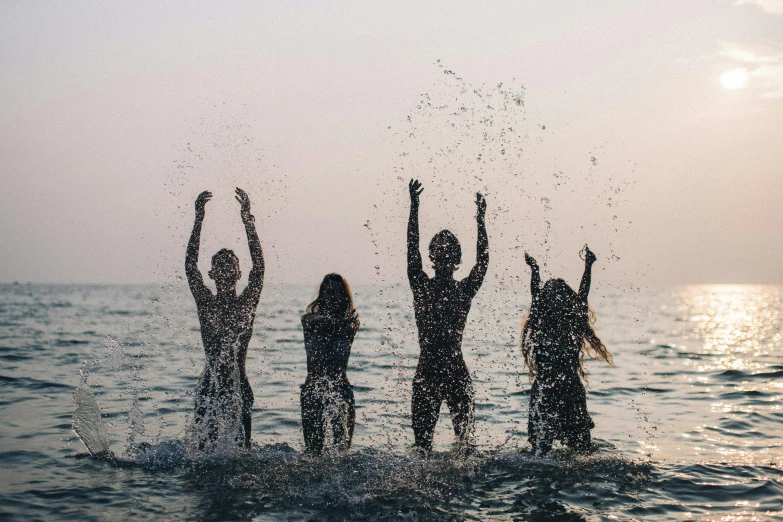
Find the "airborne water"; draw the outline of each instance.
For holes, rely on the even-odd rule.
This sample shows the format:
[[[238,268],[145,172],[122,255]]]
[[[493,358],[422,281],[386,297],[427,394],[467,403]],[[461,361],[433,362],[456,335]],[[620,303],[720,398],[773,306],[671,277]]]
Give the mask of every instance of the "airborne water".
[[[783,411],[780,406],[783,387],[783,286],[699,286],[657,287],[607,284],[626,269],[621,260],[645,234],[633,228],[621,197],[636,183],[629,172],[612,170],[597,149],[571,154],[550,138],[553,126],[526,114],[525,90],[512,84],[474,87],[438,62],[436,82],[403,119],[388,126],[389,168],[378,175],[378,195],[361,215],[373,249],[374,285],[353,287],[362,325],[353,347],[348,374],[355,388],[357,423],[351,452],[315,458],[304,456],[298,396],[307,373],[300,318],[315,287],[269,285],[263,290],[246,368],[255,396],[251,449],[244,452],[227,445],[208,455],[192,448],[193,391],[204,366],[196,310],[183,280],[167,286],[0,286],[0,484],[0,519],[415,520],[747,520],[783,517]],[[418,354],[410,290],[399,283],[404,276],[405,187],[410,177],[422,178],[422,239],[447,226],[458,232],[466,260],[472,260],[475,234],[472,204],[476,190],[487,195],[491,267],[469,315],[462,348],[476,388],[476,455],[457,453],[445,405],[435,434],[435,453],[425,458],[411,450],[410,404],[412,380]],[[593,434],[598,450],[584,457],[559,449],[545,459],[530,455],[526,441],[530,385],[518,346],[522,312],[531,302],[522,253],[528,249],[548,272],[574,280],[580,274],[546,264],[566,252],[575,259],[586,240],[599,257],[589,302],[597,314],[597,333],[614,355],[616,368],[589,361],[588,408],[596,424]],[[204,146],[189,143],[166,187],[182,209],[191,175],[236,177],[261,167],[258,151],[242,149],[246,136],[227,134],[222,119],[219,130],[205,133]],[[286,178],[266,172],[252,189],[270,199],[290,197]],[[108,446],[116,458],[90,458],[86,448],[97,454]],[[642,273],[624,273],[620,280],[645,281]],[[173,233],[177,242],[188,235],[184,228]]]
[[[487,287],[479,293],[466,332],[464,351],[476,385],[478,455],[465,458],[455,454],[447,408],[437,429],[434,456],[425,459],[411,452],[410,388],[416,357],[407,287],[354,289],[364,325],[355,342],[349,370],[357,401],[357,427],[352,451],[315,460],[304,455],[299,419],[299,388],[307,374],[298,318],[313,288],[273,285],[264,291],[248,360],[248,375],[256,395],[252,451],[208,457],[189,454],[186,429],[194,408],[191,394],[203,365],[195,312],[186,289],[131,286],[0,286],[0,323],[2,372],[1,475],[0,512],[4,519],[202,519],[225,520],[375,519],[410,520],[605,519],[738,520],[781,516],[783,487],[780,396],[783,374],[780,324],[783,313],[783,286],[695,286],[649,289],[643,293],[598,283],[590,299],[600,313],[596,329],[614,353],[617,368],[589,362],[588,406],[597,425],[593,433],[600,450],[584,458],[560,451],[544,459],[526,452],[527,394],[530,388],[515,341],[520,316],[497,311],[515,309],[526,296],[525,288]],[[84,457],[86,448],[71,429],[80,369],[86,355],[94,355],[87,384],[101,406],[109,442],[119,462]],[[102,335],[106,330],[125,333],[113,342]],[[174,328],[164,318],[181,317]],[[130,436],[134,441],[130,452],[124,449]],[[130,415],[136,403],[140,417]]]

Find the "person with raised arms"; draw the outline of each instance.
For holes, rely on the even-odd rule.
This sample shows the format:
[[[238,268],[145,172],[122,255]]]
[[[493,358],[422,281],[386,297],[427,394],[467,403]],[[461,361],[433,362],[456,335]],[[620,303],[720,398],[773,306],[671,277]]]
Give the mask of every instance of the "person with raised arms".
[[[205,206],[212,196],[209,191],[202,192],[195,201],[196,212],[193,230],[186,252],[186,273],[190,289],[196,303],[206,360],[205,368],[196,387],[194,429],[200,450],[216,442],[222,433],[228,433],[240,446],[249,447],[251,439],[251,418],[254,396],[246,374],[246,357],[264,277],[264,261],[261,245],[256,231],[254,218],[250,212],[250,199],[243,190],[236,188],[236,198],[240,205],[241,217],[246,231],[252,264],[246,288],[238,295],[236,289],[241,273],[237,256],[230,249],[222,249],[213,256],[209,276],[215,283],[217,291],[215,295],[205,284],[198,266],[201,229],[205,214]]]
[[[612,356],[593,328],[594,316],[588,305],[592,266],[597,257],[585,245],[585,266],[578,293],[573,290],[563,279],[551,279],[542,286],[539,267],[535,259],[526,253],[525,260],[531,271],[531,290],[532,300],[529,314],[523,323],[521,346],[525,365],[533,382],[530,397],[528,431],[529,441],[535,453],[548,453],[556,439],[572,449],[583,452],[591,450],[591,433],[594,423],[587,410],[585,386],[582,381],[586,376],[583,359],[585,354],[613,365]]]
[[[454,273],[461,261],[461,248],[458,240],[449,230],[443,230],[434,236],[429,245],[429,256],[434,266],[435,276],[431,279],[423,270],[419,241],[418,211],[422,189],[418,179],[409,182],[410,212],[407,235],[407,253],[408,276],[414,299],[414,309],[420,348],[420,355],[413,384],[412,405],[412,424],[416,446],[424,451],[431,451],[434,431],[444,399],[449,408],[457,441],[461,447],[471,449],[474,444],[474,392],[471,377],[463,357],[461,346],[465,326],[472,300],[481,286],[487,270],[489,261],[488,240],[485,223],[486,201],[481,193],[476,194],[478,232],[476,262],[468,276],[460,281],[454,280]]]

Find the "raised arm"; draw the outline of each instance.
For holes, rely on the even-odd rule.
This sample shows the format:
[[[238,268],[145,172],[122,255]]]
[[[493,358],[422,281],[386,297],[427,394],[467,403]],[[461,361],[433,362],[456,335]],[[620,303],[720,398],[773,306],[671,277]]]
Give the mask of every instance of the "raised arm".
[[[487,272],[489,260],[488,241],[485,220],[486,206],[487,206],[485,198],[481,193],[477,193],[476,198],[477,212],[476,217],[478,229],[477,238],[476,263],[472,269],[467,279],[470,290],[472,294],[477,293]]]
[[[531,269],[531,293],[533,301],[537,300],[539,296],[541,279],[539,267],[536,261],[533,257],[526,253],[525,254],[525,260],[528,265]]]
[[[579,291],[579,297],[585,304],[587,301],[591,283],[591,269],[592,265],[597,259],[594,253],[585,246],[585,269],[581,281]]]
[[[248,196],[241,188],[236,188],[236,199],[240,203],[242,220],[245,227],[252,263],[252,268],[249,274],[248,284],[242,295],[250,299],[255,303],[258,302],[263,285],[263,281],[265,268],[261,244],[255,226],[255,218],[250,212],[250,201]]]
[[[422,260],[419,247],[419,226],[418,215],[420,195],[423,191],[420,181],[412,179],[409,183],[410,203],[410,211],[407,234],[407,254],[408,274],[409,280],[412,284],[424,275],[423,270]]]
[[[185,264],[186,274],[191,291],[197,303],[207,296],[211,294],[210,290],[204,285],[203,278],[198,268],[198,260],[200,244],[200,238],[202,225],[205,215],[205,205],[211,199],[212,195],[210,191],[203,191],[197,198],[195,204],[195,220],[191,236],[187,247]]]

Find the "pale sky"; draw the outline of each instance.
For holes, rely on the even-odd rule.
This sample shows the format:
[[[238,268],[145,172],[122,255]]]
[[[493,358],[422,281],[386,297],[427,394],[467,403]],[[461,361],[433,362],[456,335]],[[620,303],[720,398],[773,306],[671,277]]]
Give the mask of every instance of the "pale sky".
[[[71,2],[7,1],[0,8],[0,282],[171,282],[184,275],[184,254],[193,218],[193,202],[200,190],[212,190],[203,234],[201,266],[222,246],[236,249],[246,274],[249,258],[233,190],[238,185],[250,194],[267,260],[267,283],[315,283],[327,272],[338,271],[355,284],[403,282],[408,178],[422,180],[422,248],[440,228],[450,228],[462,242],[465,274],[475,256],[474,192],[487,194],[491,259],[488,281],[518,282],[529,277],[521,255],[526,250],[545,263],[547,273],[578,282],[581,246],[587,242],[599,257],[600,280],[639,283],[783,283],[783,0],[640,2],[613,1],[451,2]]]

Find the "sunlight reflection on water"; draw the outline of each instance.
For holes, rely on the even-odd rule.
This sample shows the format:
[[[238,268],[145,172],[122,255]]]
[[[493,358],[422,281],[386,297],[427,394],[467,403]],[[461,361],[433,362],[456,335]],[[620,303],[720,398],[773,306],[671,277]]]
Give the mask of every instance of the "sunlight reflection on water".
[[[688,326],[673,330],[682,340],[679,346],[683,380],[689,384],[690,401],[708,401],[711,420],[702,419],[681,432],[682,444],[676,447],[681,450],[689,447],[700,458],[709,458],[710,454],[735,462],[772,461],[781,462],[781,441],[775,432],[762,428],[759,424],[773,425],[780,422],[783,369],[780,358],[781,332],[781,287],[767,285],[695,285],[678,288],[673,294],[676,312],[675,320]]]
[[[121,518],[131,501],[137,513],[172,513],[173,506],[188,506],[185,518],[217,517],[217,513],[233,513],[236,518],[317,517],[337,506],[337,518],[356,512],[375,515],[379,509],[416,506],[424,518],[529,516],[553,512],[575,514],[575,520],[612,516],[629,519],[665,514],[671,518],[713,518],[762,515],[783,509],[783,444],[781,440],[783,373],[780,323],[783,313],[783,286],[691,286],[638,289],[597,284],[590,301],[598,316],[597,331],[615,356],[616,368],[589,360],[588,407],[597,425],[593,433],[602,450],[584,463],[585,474],[572,477],[570,459],[539,463],[525,454],[529,381],[522,371],[517,341],[522,310],[529,300],[526,288],[488,286],[480,291],[466,327],[464,351],[476,385],[481,476],[427,467],[424,481],[398,487],[396,468],[418,470],[410,461],[410,384],[418,355],[408,288],[355,288],[363,325],[355,343],[348,372],[358,397],[355,448],[345,461],[360,465],[359,476],[339,466],[318,471],[282,461],[237,471],[230,465],[217,470],[226,480],[213,484],[209,473],[194,480],[192,471],[109,470],[106,466],[62,457],[85,450],[70,429],[73,390],[78,386],[80,365],[85,358],[94,362],[88,383],[102,406],[112,449],[119,454],[135,414],[143,416],[144,433],[134,433],[137,443],[157,444],[181,438],[193,411],[192,391],[204,363],[194,306],[185,288],[131,287],[0,287],[3,297],[0,318],[4,422],[0,426],[7,490],[0,497],[39,518],[53,517],[58,509],[76,514],[105,501],[106,518]],[[260,445],[284,443],[301,450],[298,391],[306,373],[299,316],[313,289],[308,287],[268,287],[264,293],[248,358],[248,372],[255,394],[253,438]],[[453,438],[448,411],[444,408],[436,439],[437,458],[449,465]],[[41,490],[54,499],[44,508],[37,499]],[[296,495],[287,495],[287,483],[297,483]],[[232,488],[237,482],[248,486],[241,491]],[[85,491],[79,501],[70,492]]]

